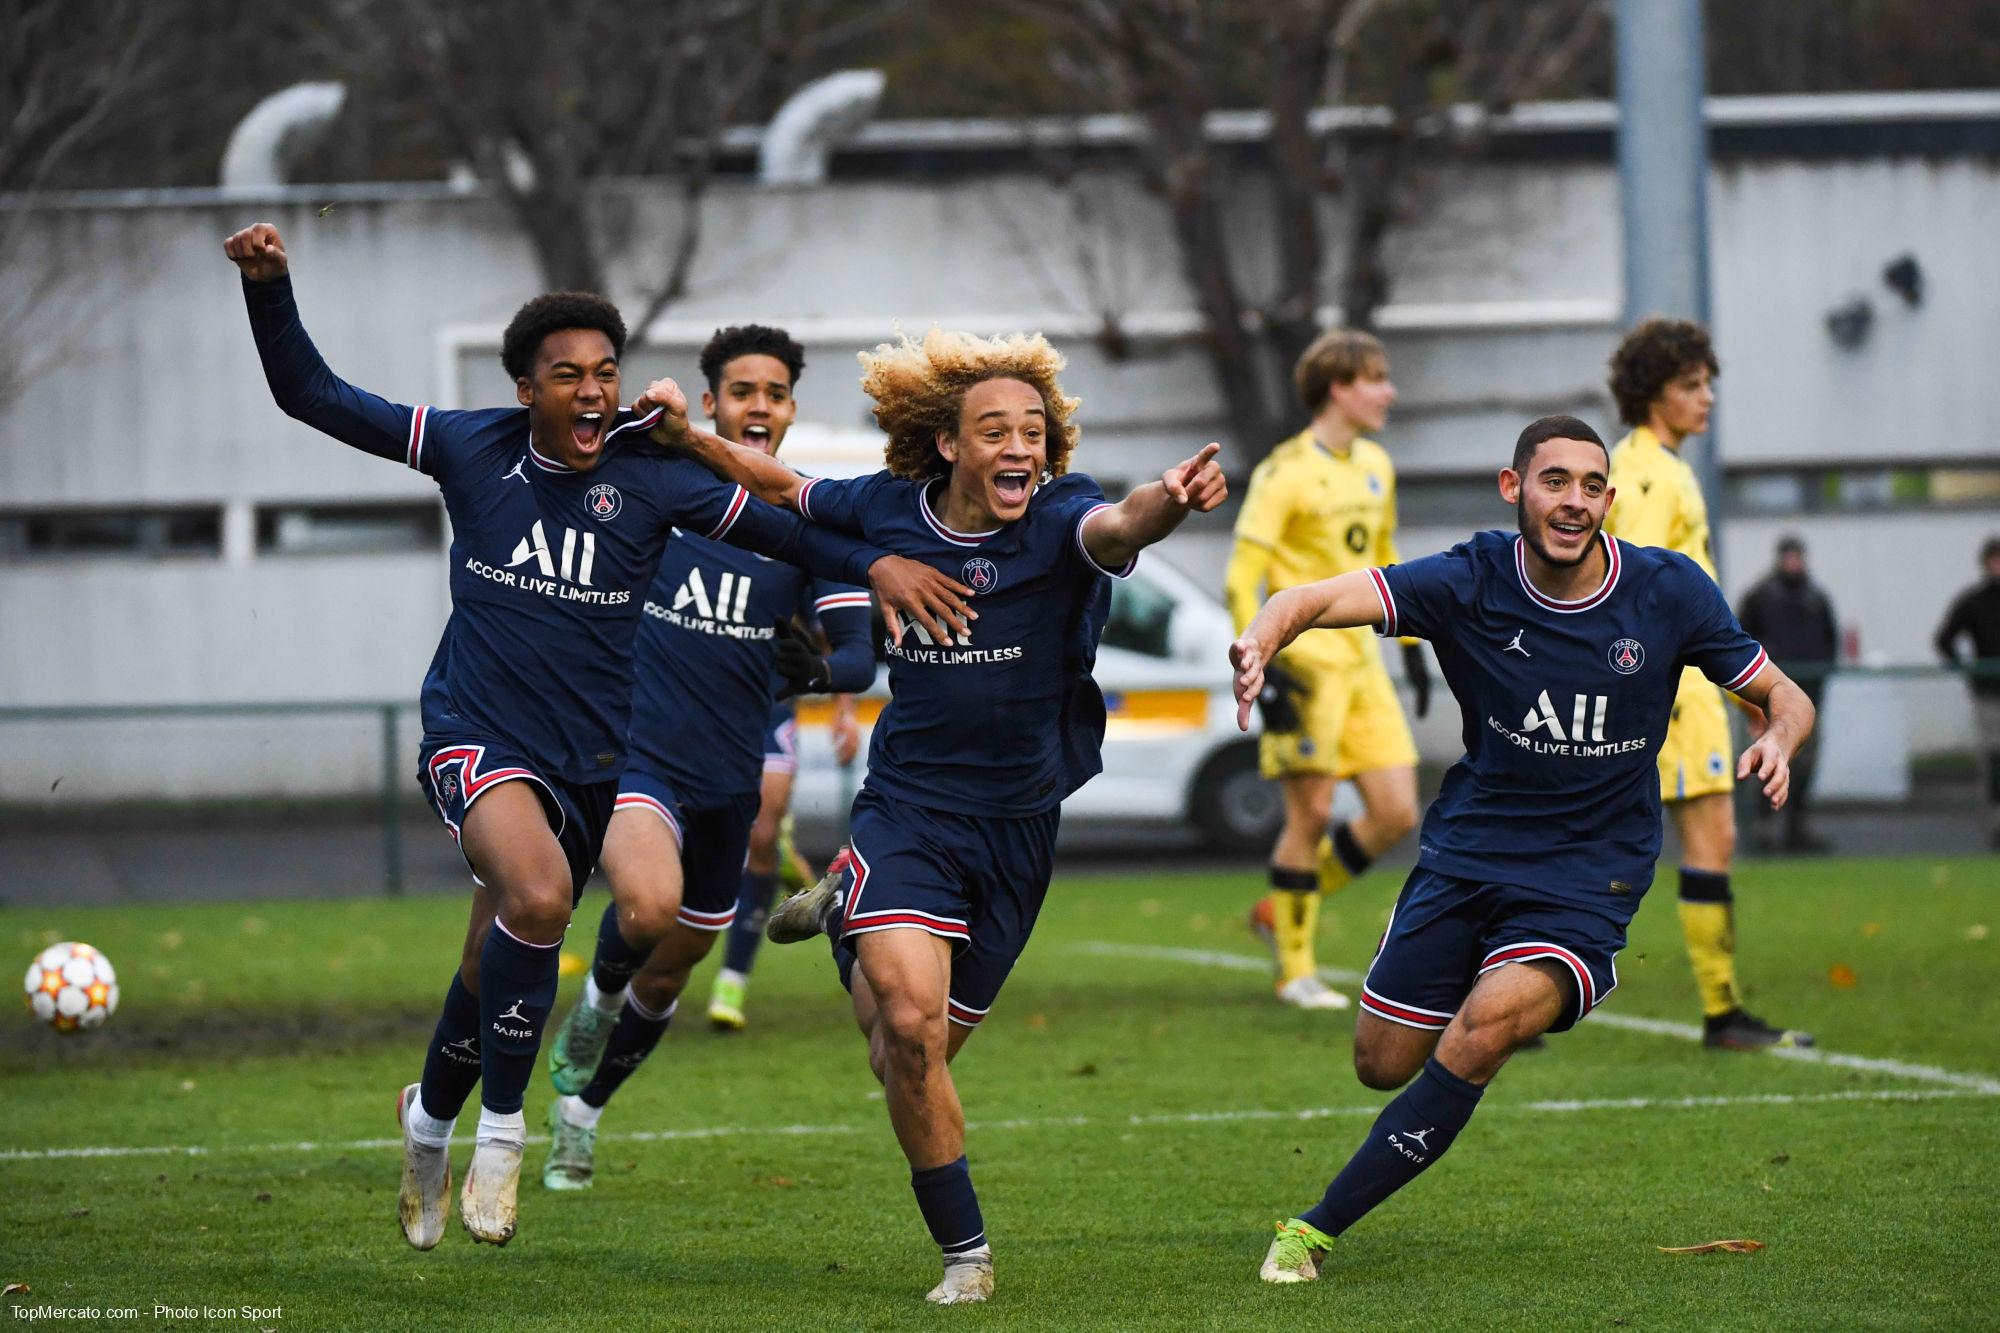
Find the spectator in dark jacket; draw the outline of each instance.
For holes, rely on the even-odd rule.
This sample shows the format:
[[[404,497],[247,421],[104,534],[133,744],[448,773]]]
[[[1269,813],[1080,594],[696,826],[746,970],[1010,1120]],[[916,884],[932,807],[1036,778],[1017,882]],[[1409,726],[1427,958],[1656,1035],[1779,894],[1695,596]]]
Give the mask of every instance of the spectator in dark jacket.
[[[1969,664],[1958,652],[1961,638],[1971,640],[1972,689],[1980,774],[1994,846],[2000,847],[2000,536],[1985,542],[1980,555],[1984,578],[1957,597],[1935,635],[1936,650],[1948,661],[1961,666]]]
[[[1839,633],[1831,600],[1808,576],[1804,544],[1795,536],[1785,536],[1777,544],[1775,569],[1744,595],[1737,612],[1744,629],[1761,643],[1774,661],[1804,689],[1816,706],[1820,705],[1828,676],[1838,655]],[[1792,795],[1784,812],[1783,849],[1795,852],[1826,851],[1829,845],[1812,833],[1809,824],[1810,797],[1818,746],[1810,739],[1792,762]]]

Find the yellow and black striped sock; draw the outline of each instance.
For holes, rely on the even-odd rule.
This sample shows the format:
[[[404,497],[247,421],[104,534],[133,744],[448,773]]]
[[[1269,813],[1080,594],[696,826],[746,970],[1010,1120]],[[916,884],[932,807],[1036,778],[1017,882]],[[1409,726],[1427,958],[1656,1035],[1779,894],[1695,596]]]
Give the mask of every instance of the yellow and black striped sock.
[[[1704,1015],[1712,1019],[1740,1008],[1735,962],[1736,946],[1729,875],[1725,872],[1700,871],[1684,867],[1680,869],[1679,914]]]
[[[1274,941],[1280,984],[1316,972],[1314,944],[1319,911],[1315,872],[1273,866],[1270,870],[1270,882],[1274,890],[1272,896]]]
[[[1350,825],[1343,821],[1321,839],[1316,849],[1317,871],[1317,888],[1322,895],[1338,892],[1367,869],[1373,860],[1353,836]]]

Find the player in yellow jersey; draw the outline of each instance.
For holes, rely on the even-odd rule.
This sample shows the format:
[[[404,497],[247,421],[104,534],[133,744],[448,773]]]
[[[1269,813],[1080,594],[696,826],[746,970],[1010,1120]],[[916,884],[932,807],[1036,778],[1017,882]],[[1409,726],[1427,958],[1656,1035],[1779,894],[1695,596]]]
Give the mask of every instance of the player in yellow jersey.
[[[1662,796],[1682,843],[1678,908],[1705,1016],[1704,1042],[1709,1048],[1738,1049],[1812,1045],[1812,1034],[1772,1026],[1743,1011],[1737,984],[1730,871],[1736,842],[1729,722],[1720,690],[1694,670],[1684,671],[1659,761]],[[1610,383],[1622,420],[1633,429],[1612,449],[1610,479],[1615,495],[1605,523],[1606,532],[1635,545],[1668,547],[1692,558],[1714,579],[1707,508],[1695,475],[1678,450],[1688,437],[1707,430],[1719,365],[1707,331],[1692,321],[1652,317],[1630,330],[1612,357]]]
[[[1321,894],[1338,890],[1413,829],[1417,813],[1414,743],[1371,630],[1311,630],[1280,656],[1264,704],[1260,758],[1264,775],[1282,782],[1286,820],[1270,859],[1270,892],[1252,911],[1252,924],[1274,947],[1279,1000],[1304,1009],[1344,1009],[1350,1001],[1318,978],[1313,948]],[[1300,356],[1294,382],[1311,421],[1305,431],[1277,445],[1254,471],[1238,520],[1226,580],[1227,603],[1239,635],[1270,594],[1353,570],[1397,562],[1394,470],[1385,449],[1364,434],[1379,432],[1396,395],[1383,347],[1367,333],[1333,330],[1322,335]],[[1364,805],[1364,815],[1328,830],[1334,788],[1343,779],[1353,780]],[[1419,717],[1428,709],[1429,678],[1418,645],[1404,641]]]

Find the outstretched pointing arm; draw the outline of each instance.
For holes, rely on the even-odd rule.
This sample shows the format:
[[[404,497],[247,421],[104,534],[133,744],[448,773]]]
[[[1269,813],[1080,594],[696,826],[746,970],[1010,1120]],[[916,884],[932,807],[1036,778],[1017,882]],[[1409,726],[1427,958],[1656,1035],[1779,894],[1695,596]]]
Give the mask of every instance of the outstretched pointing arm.
[[[1160,480],[1135,489],[1116,504],[1096,510],[1083,524],[1082,541],[1092,560],[1102,569],[1118,570],[1129,564],[1144,548],[1165,538],[1191,513],[1213,511],[1227,496],[1227,482],[1215,460],[1221,445],[1210,442],[1195,456],[1167,470]]]

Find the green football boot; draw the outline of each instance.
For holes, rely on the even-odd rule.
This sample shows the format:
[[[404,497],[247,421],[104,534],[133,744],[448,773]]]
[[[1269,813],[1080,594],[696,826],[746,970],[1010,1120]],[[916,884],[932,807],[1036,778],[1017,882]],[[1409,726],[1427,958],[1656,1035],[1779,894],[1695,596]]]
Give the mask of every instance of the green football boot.
[[[579,1094],[591,1080],[617,1022],[617,1014],[604,1014],[580,997],[550,1043],[548,1064],[552,1083],[558,1093],[568,1096]]]
[[[1263,1282],[1283,1284],[1317,1281],[1319,1275],[1319,1265],[1333,1246],[1334,1239],[1299,1218],[1293,1218],[1275,1223],[1276,1234],[1258,1273]]]
[[[748,1024],[744,1009],[746,998],[746,984],[742,975],[724,968],[719,970],[711,989],[706,1016],[711,1026],[719,1031],[740,1031]]]
[[[802,891],[816,882],[819,877],[796,848],[794,817],[788,812],[781,821],[777,847],[779,884],[783,893],[789,895]]]
[[[551,1141],[549,1155],[542,1171],[542,1181],[546,1189],[562,1191],[590,1190],[594,1181],[594,1144],[596,1128],[573,1125],[563,1114],[563,1098],[551,1102],[546,1119]]]

